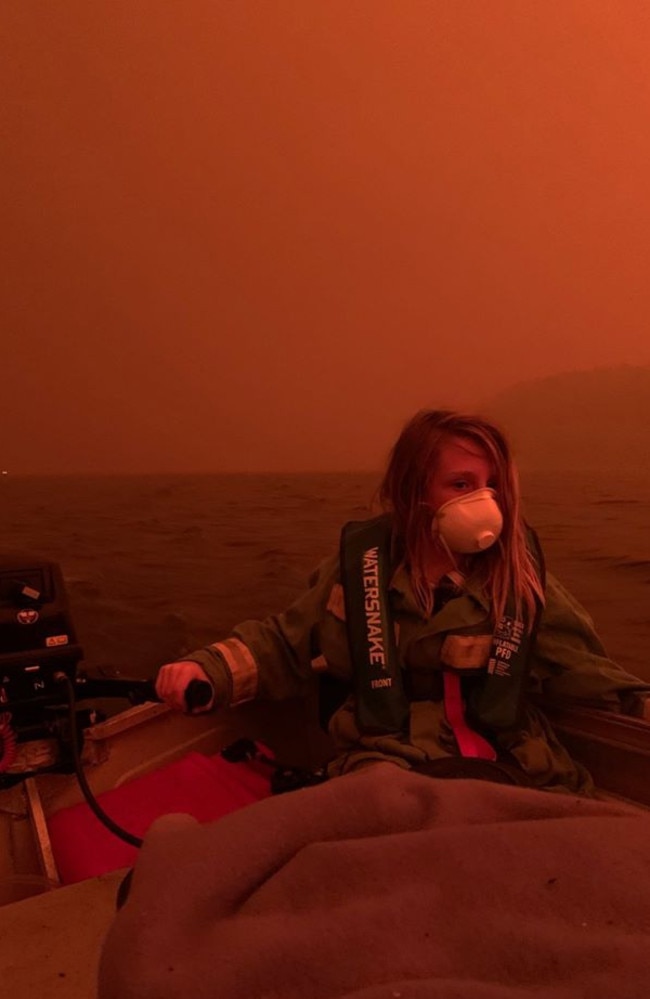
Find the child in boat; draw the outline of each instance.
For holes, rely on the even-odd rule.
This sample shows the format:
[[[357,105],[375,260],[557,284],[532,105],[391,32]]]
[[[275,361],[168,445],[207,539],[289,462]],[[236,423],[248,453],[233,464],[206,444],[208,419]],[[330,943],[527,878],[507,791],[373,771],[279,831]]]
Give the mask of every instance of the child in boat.
[[[257,699],[276,700],[301,694],[314,671],[324,671],[345,685],[347,695],[330,719],[329,729],[337,755],[329,767],[330,775],[343,774],[378,759],[425,771],[463,757],[504,766],[531,786],[573,793],[593,794],[592,778],[562,747],[544,713],[544,704],[593,707],[650,719],[650,685],[624,671],[607,657],[587,612],[545,568],[537,537],[521,516],[517,468],[505,435],[490,421],[453,411],[420,411],[405,426],[393,448],[378,492],[383,515],[347,532],[341,551],[318,566],[305,593],[285,612],[260,621],[243,621],[230,636],[160,669],[156,683],[158,695],[173,708],[184,710],[186,686],[194,679],[209,680],[214,694],[203,711]]]

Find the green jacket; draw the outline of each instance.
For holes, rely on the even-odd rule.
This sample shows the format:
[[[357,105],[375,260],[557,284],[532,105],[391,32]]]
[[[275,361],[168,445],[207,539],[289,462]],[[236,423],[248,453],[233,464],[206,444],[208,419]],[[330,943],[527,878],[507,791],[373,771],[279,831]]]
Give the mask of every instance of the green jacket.
[[[592,707],[641,716],[650,685],[624,671],[606,656],[589,615],[552,575],[547,576],[545,605],[531,659],[529,690],[520,726],[491,736],[496,745],[514,758],[536,786],[577,793],[594,793],[590,775],[566,753],[539,706],[545,702]],[[332,775],[343,773],[377,759],[388,759],[405,766],[458,753],[454,735],[445,717],[441,688],[441,653],[452,666],[454,654],[481,666],[487,663],[491,634],[489,605],[482,591],[468,580],[462,593],[427,619],[417,607],[407,572],[402,566],[392,576],[389,595],[407,688],[418,693],[411,702],[409,736],[382,736],[361,734],[356,725],[352,695],[330,720],[330,732],[337,754],[329,769]],[[309,588],[283,613],[258,621],[244,621],[229,638],[186,656],[203,667],[215,687],[217,705],[233,705],[252,699],[277,700],[301,694],[316,671],[325,671],[343,680],[351,677],[338,554],[321,563],[310,579]]]

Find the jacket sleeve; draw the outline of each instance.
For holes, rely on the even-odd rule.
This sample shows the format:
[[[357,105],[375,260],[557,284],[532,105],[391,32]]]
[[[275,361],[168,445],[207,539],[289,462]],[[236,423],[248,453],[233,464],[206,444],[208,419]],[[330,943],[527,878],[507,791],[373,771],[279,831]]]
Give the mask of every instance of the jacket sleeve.
[[[311,575],[308,588],[285,612],[270,616],[263,620],[247,620],[237,626],[230,636],[183,657],[199,664],[209,677],[215,690],[215,705],[220,706],[233,706],[252,700],[279,700],[300,694],[312,672],[312,661],[320,656],[320,622],[338,572],[338,555],[323,561]]]
[[[598,708],[642,717],[644,701],[650,693],[650,684],[626,672],[608,657],[595,631],[590,615],[558,581],[549,573],[546,588],[546,605],[542,614],[531,662],[531,679],[542,699],[552,703]]]

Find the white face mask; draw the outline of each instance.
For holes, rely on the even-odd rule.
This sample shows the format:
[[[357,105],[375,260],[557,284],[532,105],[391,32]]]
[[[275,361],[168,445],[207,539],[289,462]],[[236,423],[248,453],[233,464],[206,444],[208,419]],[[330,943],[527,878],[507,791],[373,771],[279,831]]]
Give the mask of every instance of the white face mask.
[[[448,501],[437,510],[433,523],[433,535],[441,539],[452,552],[463,554],[477,553],[486,549],[496,542],[502,530],[503,518],[492,489],[484,488],[463,495]]]

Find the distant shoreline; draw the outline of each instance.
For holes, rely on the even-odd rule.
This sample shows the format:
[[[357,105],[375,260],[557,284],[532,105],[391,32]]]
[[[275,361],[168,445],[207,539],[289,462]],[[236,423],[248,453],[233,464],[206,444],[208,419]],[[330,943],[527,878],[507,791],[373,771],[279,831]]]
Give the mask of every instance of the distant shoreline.
[[[378,477],[383,474],[381,469],[351,469],[290,471],[280,470],[244,471],[231,470],[219,471],[159,471],[53,472],[9,472],[1,476],[0,481],[35,479],[42,480],[76,479],[153,478],[245,478],[282,478],[355,476]],[[643,475],[647,477],[647,472],[640,468],[630,469],[629,464],[619,465],[560,465],[556,466],[538,465],[517,464],[521,475],[591,475],[614,473],[632,478]]]

